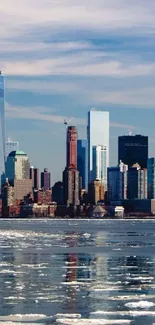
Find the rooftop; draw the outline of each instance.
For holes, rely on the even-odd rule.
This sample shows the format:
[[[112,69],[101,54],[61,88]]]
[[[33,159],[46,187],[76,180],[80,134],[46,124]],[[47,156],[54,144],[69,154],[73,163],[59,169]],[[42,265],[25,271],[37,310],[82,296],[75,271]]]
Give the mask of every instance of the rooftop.
[[[10,151],[9,157],[22,156],[27,156],[25,152],[23,151],[12,151],[11,153]]]

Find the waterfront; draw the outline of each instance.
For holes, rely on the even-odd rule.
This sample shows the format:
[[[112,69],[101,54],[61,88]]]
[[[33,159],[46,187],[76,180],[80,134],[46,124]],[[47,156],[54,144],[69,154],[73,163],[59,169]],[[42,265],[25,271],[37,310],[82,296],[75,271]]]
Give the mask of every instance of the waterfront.
[[[37,220],[31,219],[27,220],[1,219],[0,224],[0,324],[12,325],[27,324],[62,324],[66,325],[75,324],[80,325],[97,324],[125,324],[150,325],[155,323],[155,260],[154,256],[155,246],[155,220],[55,220],[41,219]]]

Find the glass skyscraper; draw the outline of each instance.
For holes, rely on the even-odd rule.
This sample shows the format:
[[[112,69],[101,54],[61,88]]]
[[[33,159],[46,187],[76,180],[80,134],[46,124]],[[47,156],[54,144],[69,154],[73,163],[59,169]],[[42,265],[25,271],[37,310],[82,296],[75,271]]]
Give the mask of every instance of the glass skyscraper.
[[[83,189],[87,189],[88,187],[88,143],[87,139],[84,139],[80,140],[80,138],[77,142],[77,165],[80,177],[82,177],[82,187]]]
[[[104,187],[105,190],[107,190],[107,150],[105,146],[97,145],[99,146],[93,146],[93,179],[95,180],[99,180]]]
[[[148,199],[155,199],[155,158],[149,158],[148,161],[147,167],[148,177],[147,182],[148,180]]]
[[[118,139],[118,165],[120,162],[121,161],[126,164],[130,167],[137,163],[139,164],[141,168],[147,168],[148,152],[148,136],[136,135],[127,135],[123,136],[120,136]]]
[[[4,173],[5,165],[5,102],[4,85],[4,77],[0,70],[0,140],[1,138],[0,145],[0,174],[2,175],[3,171]]]
[[[89,183],[94,180],[93,169],[93,148],[94,146],[98,146],[105,147],[106,149],[106,162],[107,166],[104,168],[106,168],[106,172],[107,174],[107,169],[109,166],[109,112],[103,111],[98,111],[92,110],[88,112],[88,127],[87,131],[88,141],[88,181]],[[106,189],[107,185],[108,184],[104,184]]]

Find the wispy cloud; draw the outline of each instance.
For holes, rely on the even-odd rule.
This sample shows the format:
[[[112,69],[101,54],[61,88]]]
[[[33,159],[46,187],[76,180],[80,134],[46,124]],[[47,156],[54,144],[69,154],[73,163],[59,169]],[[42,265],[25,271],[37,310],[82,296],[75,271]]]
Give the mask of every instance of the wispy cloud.
[[[14,118],[23,119],[38,120],[60,124],[64,124],[64,120],[68,121],[70,120],[70,116],[65,116],[47,113],[48,112],[49,112],[49,108],[45,107],[33,108],[35,107],[21,107],[13,106],[7,103],[6,106],[6,110],[8,118]],[[111,127],[124,129],[131,130],[135,128],[133,125],[121,124],[122,123],[113,122],[111,121],[110,125]],[[79,118],[75,117],[72,122],[73,124],[86,127],[87,123],[87,122],[86,118]],[[54,110],[53,108],[52,111]]]

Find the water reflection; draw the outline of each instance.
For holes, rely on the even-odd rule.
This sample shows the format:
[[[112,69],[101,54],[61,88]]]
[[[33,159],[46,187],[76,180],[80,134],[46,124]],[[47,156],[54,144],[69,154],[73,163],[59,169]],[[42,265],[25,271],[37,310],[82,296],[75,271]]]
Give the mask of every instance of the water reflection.
[[[67,220],[63,225],[57,221],[54,225],[44,224],[36,224],[37,232],[31,230],[29,225],[24,220],[22,225],[17,224],[12,231],[8,230],[4,237],[3,229],[0,235],[0,316],[7,316],[17,314],[28,314],[43,315],[48,318],[54,315],[53,322],[59,324],[59,314],[80,314],[83,319],[90,321],[94,319],[98,320],[112,320],[120,321],[120,325],[125,320],[132,324],[146,325],[155,323],[155,272],[154,255],[150,249],[150,241],[154,248],[155,240],[154,234],[147,237],[147,228],[150,235],[150,223],[142,229],[142,224],[135,235],[134,230],[129,232],[128,227],[132,228],[131,224],[118,226],[114,223],[100,224],[100,226],[85,222],[74,224],[69,225]],[[135,246],[138,237],[139,245],[135,255]],[[65,319],[64,324],[69,324],[69,320]],[[148,251],[144,251],[144,244]],[[71,228],[69,232],[66,228]],[[23,235],[23,226],[25,230]]]

